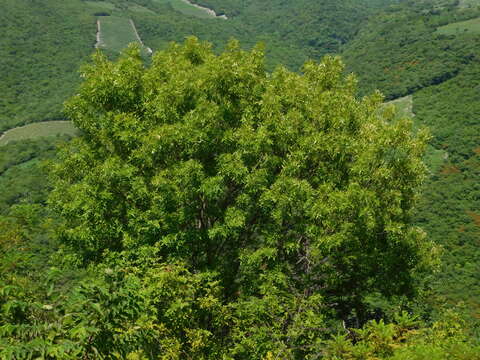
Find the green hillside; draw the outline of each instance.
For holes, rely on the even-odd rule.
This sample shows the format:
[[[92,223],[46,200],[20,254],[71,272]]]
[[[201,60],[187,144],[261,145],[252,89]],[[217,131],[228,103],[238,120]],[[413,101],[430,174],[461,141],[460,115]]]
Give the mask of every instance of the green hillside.
[[[2,36],[0,50],[0,70],[2,74],[0,108],[0,131],[25,123],[63,118],[62,104],[74,91],[79,82],[78,69],[94,49],[97,15],[112,15],[98,18],[103,25],[104,49],[114,56],[130,42],[138,41],[129,24],[129,19],[133,19],[146,46],[154,50],[163,48],[171,41],[182,41],[187,36],[194,34],[203,39],[211,41],[220,50],[232,36],[239,39],[245,47],[251,47],[259,41],[265,42],[269,56],[269,68],[281,63],[297,70],[309,56],[319,59],[321,55],[338,50],[339,46],[350,39],[367,16],[373,12],[380,3],[388,3],[388,0],[371,2],[365,0],[361,3],[351,1],[334,5],[330,2],[302,2],[286,6],[277,0],[245,3],[237,17],[238,4],[231,2],[223,3],[233,17],[227,21],[211,18],[206,12],[179,0],[135,0],[87,1],[77,0],[19,1],[5,0],[0,20]]]
[[[459,35],[467,33],[472,34],[480,34],[480,17],[464,21],[452,23],[442,26],[437,28],[437,33],[444,35]]]
[[[302,49],[305,56],[317,58],[328,53],[337,52],[340,46],[349,41],[358,30],[365,19],[379,8],[395,2],[395,0],[363,0],[357,1],[347,0],[334,2],[326,0],[312,1],[306,0],[290,1],[274,0],[262,1],[248,0],[240,2],[233,0],[198,0],[194,2],[213,8],[219,13],[224,13],[234,22],[238,22],[251,29],[254,34],[274,38],[286,44],[294,44]]]
[[[0,15],[0,339],[0,360],[62,359],[344,360],[480,359],[480,0],[107,0],[2,0]]]
[[[438,30],[464,19],[476,18],[480,16],[480,12],[477,8],[465,10],[458,9],[455,1],[450,1],[440,10],[435,9],[435,2],[427,2],[423,3],[406,1],[397,6],[393,6],[386,11],[372,18],[352,41],[344,47],[342,54],[350,70],[358,75],[363,93],[368,93],[378,88],[390,99],[411,94],[424,87],[440,83],[453,77],[466,66],[479,61],[478,55],[477,34],[470,32],[463,32],[453,35],[440,34]]]
[[[468,319],[477,327],[480,316],[478,277],[480,262],[480,230],[477,216],[480,206],[478,187],[480,180],[479,166],[480,122],[478,115],[480,102],[479,83],[480,76],[478,35],[474,32],[479,14],[478,8],[463,9],[456,1],[443,1],[441,10],[435,9],[437,2],[429,1],[423,3],[409,2],[391,8],[379,16],[372,18],[353,41],[346,45],[343,53],[349,69],[359,74],[360,85],[364,94],[378,87],[389,99],[407,95],[414,101],[412,108],[417,126],[427,126],[432,136],[431,145],[434,156],[426,156],[432,172],[425,186],[421,204],[416,215],[418,224],[428,232],[430,238],[444,247],[442,271],[431,281],[434,296],[429,299],[437,306],[459,306],[465,310]]]
[[[209,0],[193,2],[214,9],[217,14],[226,14],[228,21],[217,21],[213,19],[206,21],[186,20],[173,14],[165,15],[167,8],[157,11],[157,17],[135,18],[148,43],[159,49],[168,41],[181,41],[187,36],[194,34],[200,38],[210,41],[221,49],[231,36],[240,40],[243,46],[250,47],[260,41],[265,43],[268,55],[267,62],[271,70],[279,63],[296,70],[309,58],[318,59],[325,54],[337,52],[341,45],[349,41],[368,17],[379,9],[395,0],[372,0],[332,2],[324,0],[320,1],[301,1],[287,2],[278,0],[258,1],[221,1]],[[159,0],[152,0],[153,5]]]
[[[47,1],[5,0],[2,4],[2,10],[0,14],[0,70],[1,74],[0,89],[0,131],[30,122],[49,119],[63,119],[63,103],[67,97],[72,95],[79,83],[78,69],[92,51],[95,40],[93,16],[83,9],[83,3],[79,0],[51,0]]]
[[[478,147],[480,143],[480,123],[478,115],[480,110],[480,66],[477,64],[466,69],[454,78],[441,84],[424,89],[414,95],[414,106],[418,119],[431,129],[433,137],[432,143],[435,148],[443,150],[446,156],[443,166],[434,173],[426,185],[422,203],[417,214],[419,225],[423,227],[437,243],[442,244],[445,248],[442,271],[435,280],[434,287],[438,304],[463,304],[471,320],[478,325],[480,317],[480,289],[478,276],[480,267],[480,225],[478,216],[480,212],[480,156]]]

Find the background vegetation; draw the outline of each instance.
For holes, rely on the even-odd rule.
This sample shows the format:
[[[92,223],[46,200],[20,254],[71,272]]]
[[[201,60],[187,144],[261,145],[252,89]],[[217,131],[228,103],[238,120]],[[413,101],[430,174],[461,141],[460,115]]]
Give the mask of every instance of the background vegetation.
[[[31,122],[65,118],[63,102],[74,94],[81,80],[78,70],[94,50],[96,19],[120,18],[123,24],[133,20],[145,45],[155,50],[165,49],[171,40],[180,41],[192,34],[210,41],[216,53],[222,52],[231,36],[240,39],[243,47],[251,49],[258,40],[264,42],[267,54],[266,67],[270,72],[280,63],[297,72],[307,58],[318,59],[326,53],[341,53],[349,71],[358,74],[360,97],[378,88],[401,109],[396,118],[414,114],[414,129],[429,127],[432,138],[425,157],[429,171],[413,220],[426,231],[428,239],[441,246],[441,271],[419,279],[417,296],[414,300],[370,294],[365,304],[365,319],[359,322],[358,311],[345,318],[346,331],[340,323],[321,323],[328,333],[345,334],[314,345],[302,329],[292,328],[307,339],[296,345],[318,349],[325,358],[451,358],[476,359],[479,334],[480,207],[479,200],[479,73],[478,20],[480,16],[478,0],[368,1],[260,1],[204,0],[195,2],[228,16],[228,20],[205,17],[205,12],[172,1],[148,0],[83,1],[79,0],[17,1],[4,0],[0,21],[3,36],[0,42],[0,131]],[[189,336],[188,349],[197,359],[219,350],[194,347],[208,342],[199,326],[206,317],[231,321],[229,310],[221,306],[220,289],[212,276],[197,276],[181,263],[172,268],[156,267],[144,257],[145,267],[134,264],[123,254],[98,268],[85,270],[77,254],[63,246],[52,230],[58,230],[60,218],[45,207],[51,187],[43,161],[55,158],[55,147],[71,140],[65,136],[53,136],[65,130],[45,125],[40,126],[46,133],[27,127],[21,141],[0,140],[0,306],[0,349],[4,358],[23,358],[32,353],[48,352],[50,358],[78,358],[79,354],[95,354],[93,349],[125,349],[133,359],[151,355],[137,352],[136,343],[152,344],[150,339],[163,336],[170,345],[183,336]],[[186,325],[180,322],[168,336],[153,324],[158,312],[149,300],[154,293],[162,300],[162,309],[185,309],[170,312],[171,319],[179,319],[187,313],[195,320],[187,332],[180,335]],[[269,300],[254,304],[259,312],[241,325],[250,328],[255,318],[265,318],[272,308],[279,314],[295,305]],[[112,27],[111,38],[118,45],[102,49],[110,59],[115,59],[132,34],[128,29],[124,38]],[[168,290],[164,293],[141,280],[147,277],[161,279]],[[263,326],[255,336],[267,344],[271,336]],[[267,359],[285,355],[258,348]],[[361,330],[353,330],[367,319],[375,319]],[[187,301],[181,304],[170,301],[172,294]],[[401,308],[411,314],[403,319],[397,317]],[[92,345],[91,338],[110,340]],[[104,326],[105,319],[111,319],[109,327]],[[146,65],[152,60],[144,53]],[[128,356],[121,352],[112,356]],[[239,340],[246,332],[237,334]],[[67,314],[75,314],[75,321]]]
[[[95,43],[94,18],[79,7],[80,1],[73,0],[29,1],[4,0],[2,4],[2,11],[0,17],[0,30],[2,34],[0,41],[0,67],[2,75],[0,83],[0,131],[30,122],[51,119],[63,119],[63,103],[67,97],[72,95],[79,83],[78,68],[88,57]]]
[[[418,210],[417,221],[435,242],[444,246],[442,271],[431,283],[437,307],[458,305],[465,309],[467,319],[478,328],[480,315],[478,299],[479,241],[479,224],[476,216],[480,207],[478,195],[479,172],[478,163],[479,125],[478,116],[479,92],[478,39],[472,30],[448,32],[444,30],[475,23],[480,15],[477,8],[464,9],[457,1],[429,2],[399,4],[371,19],[354,40],[344,47],[344,56],[350,69],[359,74],[361,93],[368,93],[378,86],[389,99],[409,94],[413,100],[412,109],[417,126],[427,126],[432,134],[431,149],[428,159],[431,170],[431,175],[425,187],[421,205]]]

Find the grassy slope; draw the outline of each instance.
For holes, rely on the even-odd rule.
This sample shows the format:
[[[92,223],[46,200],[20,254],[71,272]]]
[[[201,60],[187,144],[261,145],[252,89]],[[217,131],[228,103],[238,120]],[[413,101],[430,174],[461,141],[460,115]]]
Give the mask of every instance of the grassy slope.
[[[436,33],[446,35],[460,35],[463,33],[476,34],[480,34],[480,18],[472,19],[460,22],[453,23],[442,26],[437,29]]]
[[[105,17],[100,17],[99,19],[101,26],[101,40],[102,46],[114,51],[119,52],[128,46],[129,43],[138,43],[138,41],[129,19],[124,17],[112,16],[107,16]]]
[[[422,121],[418,119],[413,111],[414,95],[409,95],[387,102],[386,105],[394,105],[396,109],[396,118],[399,119],[404,118],[408,118],[413,119],[414,123],[414,128],[417,129],[423,128],[428,125]],[[429,145],[427,148],[425,156],[425,161],[428,167],[429,174],[434,174],[438,172],[444,164],[448,154],[445,150]]]
[[[78,130],[73,125],[70,121],[49,121],[45,122],[34,123],[12,129],[5,132],[0,138],[0,146],[5,145],[11,142],[21,140],[60,135],[69,135],[73,136],[77,134]]]
[[[404,117],[413,118],[415,115],[412,110],[413,104],[413,99],[412,95],[409,95],[404,97],[393,100],[387,103],[387,104],[391,105],[395,105],[397,112],[397,116],[400,117]]]

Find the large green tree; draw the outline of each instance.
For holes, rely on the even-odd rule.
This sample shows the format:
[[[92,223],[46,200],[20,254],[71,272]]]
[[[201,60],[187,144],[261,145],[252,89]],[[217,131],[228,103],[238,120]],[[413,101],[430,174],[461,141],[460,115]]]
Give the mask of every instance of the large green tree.
[[[414,294],[416,275],[430,267],[434,249],[421,230],[410,225],[417,189],[425,174],[422,159],[426,136],[423,132],[413,133],[410,120],[396,120],[392,109],[382,109],[380,94],[357,99],[355,78],[342,76],[343,66],[339,58],[327,57],[320,63],[306,62],[300,75],[280,67],[271,74],[265,71],[262,51],[258,47],[247,53],[232,41],[224,53],[216,57],[208,45],[190,37],[184,45],[175,45],[154,55],[151,66],[146,67],[137,50],[131,47],[117,62],[111,62],[98,52],[93,63],[82,70],[84,81],[77,95],[68,102],[66,111],[83,134],[64,149],[59,163],[52,167],[54,190],[49,201],[65,221],[60,234],[62,241],[80,254],[85,263],[113,262],[118,253],[134,265],[147,256],[150,266],[168,273],[170,264],[215,280],[215,299],[228,308],[229,315],[215,326],[215,315],[199,315],[194,322],[226,347],[237,358],[260,358],[274,348],[302,359],[317,340],[325,336],[327,319],[344,319],[354,312],[358,320],[365,316],[364,298],[374,292],[386,296]]]

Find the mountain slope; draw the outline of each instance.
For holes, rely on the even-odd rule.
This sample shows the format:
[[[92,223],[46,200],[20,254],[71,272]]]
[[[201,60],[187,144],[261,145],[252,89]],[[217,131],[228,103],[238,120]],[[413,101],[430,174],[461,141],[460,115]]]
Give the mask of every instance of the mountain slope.
[[[337,52],[340,46],[352,38],[365,20],[379,9],[397,1],[395,0],[362,0],[358,1],[350,0],[339,1],[321,0],[314,1],[308,0],[287,1],[281,0],[268,0],[264,1],[246,0],[242,1],[228,0],[195,0],[194,2],[213,8],[219,13],[224,13],[234,22],[239,22],[251,29],[254,34],[274,37],[282,42],[301,47],[306,57],[318,58],[327,53]]]
[[[416,218],[417,223],[426,230],[429,237],[444,247],[442,270],[431,282],[432,292],[430,300],[438,310],[444,305],[464,307],[467,317],[475,325],[480,317],[479,287],[480,259],[480,194],[479,190],[480,176],[480,104],[480,46],[475,28],[465,28],[465,24],[475,24],[476,20],[465,22],[466,19],[480,19],[480,11],[478,7],[463,8],[458,1],[429,0],[421,2],[406,1],[387,9],[377,16],[372,18],[353,40],[344,47],[343,55],[349,70],[358,74],[362,95],[379,88],[390,99],[412,94],[415,125],[428,127],[432,136],[431,144],[437,156],[428,158],[431,173],[426,183]],[[444,31],[461,27],[461,31]]]
[[[365,94],[379,88],[389,98],[395,98],[410,94],[424,87],[437,84],[453,77],[467,65],[479,62],[477,33],[463,32],[456,35],[445,35],[436,31],[440,26],[468,19],[480,17],[480,9],[461,9],[457,7],[457,1],[430,1],[421,2],[413,1],[405,1],[396,6],[392,6],[371,19],[360,31],[358,35],[342,49],[342,55],[350,70],[359,76],[361,90]]]
[[[0,71],[1,75],[0,88],[0,131],[21,124],[46,119],[58,119],[63,117],[62,112],[63,101],[71,95],[79,82],[78,69],[93,49],[94,39],[93,25],[94,18],[82,9],[83,3],[79,0],[52,0],[46,1],[2,0],[2,9],[0,17]]]

